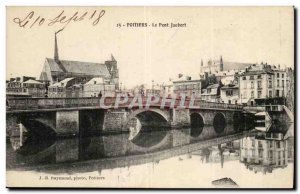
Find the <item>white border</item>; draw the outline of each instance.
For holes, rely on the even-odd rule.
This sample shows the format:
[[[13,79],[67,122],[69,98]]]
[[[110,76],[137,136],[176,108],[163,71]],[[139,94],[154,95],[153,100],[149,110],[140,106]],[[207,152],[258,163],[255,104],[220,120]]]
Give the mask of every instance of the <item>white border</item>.
[[[94,5],[103,6],[153,6],[289,6],[293,5],[297,8],[299,14],[300,0],[279,0],[275,1],[267,0],[254,0],[250,1],[236,0],[227,1],[217,0],[204,0],[200,1],[192,0],[133,0],[104,0],[100,1],[94,0],[74,0],[70,1],[66,0],[46,0],[42,1],[38,0],[28,0],[24,1],[20,0],[2,0],[0,3],[0,27],[1,25],[0,35],[2,44],[1,45],[1,50],[0,54],[1,58],[0,85],[0,97],[1,107],[0,105],[1,130],[0,153],[1,158],[0,173],[1,171],[0,182],[1,184],[0,189],[1,193],[5,193],[12,192],[5,188],[6,183],[5,164],[5,145],[6,147],[5,138],[5,103],[5,92],[6,60],[6,15],[6,10],[5,6],[30,6],[34,5],[43,6],[68,6],[66,5],[75,6],[96,6]],[[78,192],[73,190],[74,191],[46,191],[48,192],[63,193],[67,193]],[[41,191],[19,191],[17,192],[35,193]],[[297,83],[297,92],[299,89],[300,85]],[[299,150],[297,146],[297,157],[299,154]],[[295,54],[299,55],[299,48]],[[297,26],[299,26],[299,18],[297,21]],[[297,115],[297,122],[299,119],[299,115]],[[287,193],[288,191],[281,192],[279,193]],[[297,133],[297,139],[299,134],[299,130]],[[298,69],[297,73],[299,76],[299,68]],[[297,181],[297,185],[299,186],[299,181]],[[296,43],[298,46],[298,39]],[[298,92],[296,93],[299,98]],[[209,191],[210,194],[213,191]],[[252,191],[256,193],[258,191]],[[124,191],[127,192],[132,192],[130,191]],[[140,191],[134,191],[137,192],[142,192]]]

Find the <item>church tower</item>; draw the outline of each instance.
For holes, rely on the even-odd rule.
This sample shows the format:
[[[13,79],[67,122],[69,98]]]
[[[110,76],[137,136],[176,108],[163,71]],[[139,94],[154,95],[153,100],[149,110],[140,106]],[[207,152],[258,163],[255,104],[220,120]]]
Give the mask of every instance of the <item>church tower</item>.
[[[220,69],[219,67],[220,71],[223,71],[223,60],[221,55],[220,62]]]
[[[119,87],[119,71],[117,66],[117,62],[113,55],[111,53],[111,60],[109,61],[105,61],[105,64],[110,74],[110,81],[115,84],[115,87],[118,91]]]

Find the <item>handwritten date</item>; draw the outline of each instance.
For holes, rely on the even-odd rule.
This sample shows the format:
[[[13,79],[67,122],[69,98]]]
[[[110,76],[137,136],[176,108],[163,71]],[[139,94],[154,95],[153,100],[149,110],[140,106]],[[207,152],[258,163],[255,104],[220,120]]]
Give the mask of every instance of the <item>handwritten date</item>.
[[[46,18],[41,16],[37,14],[33,11],[29,12],[24,18],[16,17],[13,20],[14,24],[15,22],[19,27],[26,28],[31,28],[35,26],[41,26],[43,25],[52,26],[56,24],[64,24],[63,28],[64,28],[72,22],[76,22],[84,20],[91,20],[93,26],[97,25],[102,17],[105,15],[105,10],[101,10],[101,11],[94,10],[93,12],[89,12],[87,11],[81,14],[77,11],[72,15],[67,15],[63,9],[56,17],[52,18]]]

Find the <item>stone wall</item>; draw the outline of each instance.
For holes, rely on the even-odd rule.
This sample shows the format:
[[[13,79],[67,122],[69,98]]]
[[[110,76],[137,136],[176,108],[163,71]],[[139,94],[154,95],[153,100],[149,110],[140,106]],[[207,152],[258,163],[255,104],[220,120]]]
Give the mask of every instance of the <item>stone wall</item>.
[[[109,111],[105,112],[103,128],[103,132],[124,132],[125,130],[128,131],[123,127],[125,124],[129,113],[125,111],[117,111],[111,110],[113,111]]]

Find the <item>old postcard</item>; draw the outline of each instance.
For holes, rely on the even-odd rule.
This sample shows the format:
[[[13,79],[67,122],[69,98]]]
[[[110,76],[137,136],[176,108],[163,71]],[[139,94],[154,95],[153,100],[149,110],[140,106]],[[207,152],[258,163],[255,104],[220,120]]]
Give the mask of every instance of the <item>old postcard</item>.
[[[6,165],[7,187],[120,188],[268,188],[294,188],[294,99],[295,95],[294,80],[294,7],[6,7],[7,41],[6,88]]]

